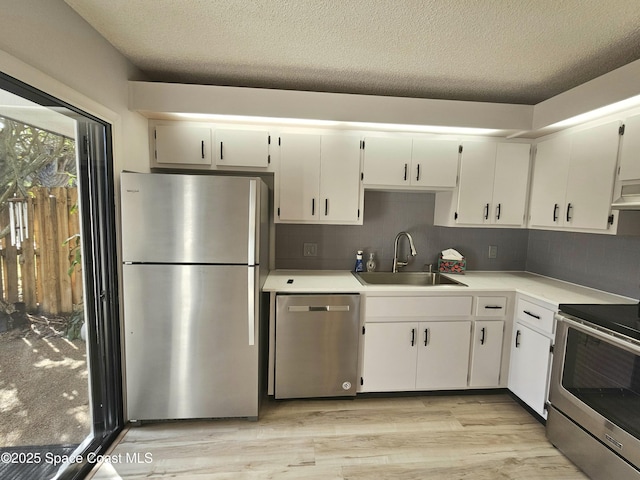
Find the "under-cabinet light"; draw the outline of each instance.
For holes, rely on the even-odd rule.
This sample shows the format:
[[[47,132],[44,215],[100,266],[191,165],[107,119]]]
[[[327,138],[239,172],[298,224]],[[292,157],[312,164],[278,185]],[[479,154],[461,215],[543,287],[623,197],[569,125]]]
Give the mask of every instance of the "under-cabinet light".
[[[618,102],[616,102],[594,110],[586,112],[550,125],[545,128],[564,128],[584,123],[591,120],[595,120],[599,118],[626,110],[635,107],[640,106],[640,95],[637,95]]]
[[[450,134],[475,135],[493,135],[503,131],[498,129],[426,125],[401,124],[323,120],[311,119],[289,118],[211,114],[200,114],[176,113],[174,116],[188,120],[204,120],[226,122],[234,122],[266,124],[281,124],[299,126],[333,127],[353,129],[395,131]]]

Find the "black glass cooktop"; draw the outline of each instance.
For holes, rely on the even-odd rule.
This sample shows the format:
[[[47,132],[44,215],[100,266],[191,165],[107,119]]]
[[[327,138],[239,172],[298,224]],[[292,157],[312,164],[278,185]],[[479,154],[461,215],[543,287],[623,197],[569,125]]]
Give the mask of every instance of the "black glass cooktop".
[[[561,313],[565,313],[633,338],[640,340],[640,308],[638,304],[561,304],[559,307]]]

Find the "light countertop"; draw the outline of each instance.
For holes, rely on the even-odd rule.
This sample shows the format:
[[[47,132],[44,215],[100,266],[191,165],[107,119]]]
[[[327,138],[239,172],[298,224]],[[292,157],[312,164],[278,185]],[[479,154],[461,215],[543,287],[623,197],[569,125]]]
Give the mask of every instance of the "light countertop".
[[[527,295],[556,306],[561,303],[634,303],[638,300],[527,272],[482,272],[468,271],[463,275],[448,275],[467,285],[467,287],[446,285],[428,287],[396,285],[380,286],[382,285],[363,286],[350,271],[314,270],[275,270],[270,272],[263,289],[263,291],[284,293],[359,293],[367,295],[428,294],[440,294],[453,291],[462,293],[499,292],[515,292]]]

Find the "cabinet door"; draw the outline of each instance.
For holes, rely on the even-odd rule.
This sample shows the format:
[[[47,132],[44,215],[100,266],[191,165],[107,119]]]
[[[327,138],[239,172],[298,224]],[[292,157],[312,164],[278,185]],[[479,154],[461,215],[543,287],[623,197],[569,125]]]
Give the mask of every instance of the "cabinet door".
[[[354,137],[335,135],[323,135],[321,141],[320,194],[320,220],[332,223],[360,223],[360,196],[361,192],[360,169],[360,140]]]
[[[279,182],[278,183],[279,199],[279,221],[294,221],[315,220],[319,218],[320,143],[320,135],[292,134],[281,135]]]
[[[483,387],[490,388],[499,386],[502,355],[502,349],[504,321],[475,321],[474,326],[472,349],[472,354],[470,378],[469,383],[470,387]]]
[[[412,140],[409,138],[394,138],[372,137],[370,138],[365,138],[364,161],[364,182],[365,186],[392,186],[409,185],[411,158]]]
[[[469,142],[464,144],[461,163],[459,191],[458,195],[457,224],[478,224],[491,223],[491,208],[493,192],[496,152],[496,143]]]
[[[633,180],[640,179],[640,115],[636,115],[625,120],[625,131],[622,141],[619,180]]]
[[[508,387],[511,391],[540,415],[546,418],[545,403],[547,399],[551,355],[550,350],[551,340],[547,337],[534,331],[518,322],[514,326],[514,334],[511,353]]]
[[[577,228],[606,230],[611,209],[612,195],[614,183],[619,139],[619,122],[612,122],[600,126],[579,132],[573,135],[570,165],[568,177],[565,209],[563,213],[566,226]]]
[[[269,133],[265,131],[239,130],[222,129],[215,131],[216,147],[215,151],[216,159],[216,165],[221,166],[234,166],[267,168],[269,162],[268,139]]]
[[[158,164],[179,164],[202,165],[211,165],[211,129],[206,127],[198,127],[178,125],[159,125],[155,127],[155,157]]]
[[[451,322],[434,322],[423,322],[419,324],[418,359],[417,358],[416,390],[428,390],[458,388],[463,388],[467,386],[469,359],[471,322],[467,321]]]
[[[524,224],[529,170],[530,144],[515,144],[500,143],[497,147],[492,208],[491,216],[494,224],[519,226]]]
[[[372,392],[393,391],[408,391],[415,390],[418,332],[416,323],[394,322],[387,323],[366,323],[364,339],[363,376],[362,391]]]
[[[571,137],[567,135],[538,143],[534,165],[531,192],[530,215],[530,226],[550,227],[563,225],[565,200],[571,148]]]
[[[459,142],[455,141],[426,139],[413,139],[412,154],[412,166],[410,182],[412,185],[434,187],[439,188],[452,187],[456,186],[458,171],[459,149]]]

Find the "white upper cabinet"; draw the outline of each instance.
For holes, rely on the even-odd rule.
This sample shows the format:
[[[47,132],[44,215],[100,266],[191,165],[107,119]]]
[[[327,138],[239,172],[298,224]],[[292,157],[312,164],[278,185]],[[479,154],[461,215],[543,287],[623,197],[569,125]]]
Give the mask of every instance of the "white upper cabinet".
[[[510,226],[520,226],[524,224],[528,177],[530,144],[516,144],[481,142],[467,142],[463,146],[458,197],[457,224],[476,225],[492,224]]]
[[[565,226],[576,228],[604,230],[608,228],[616,169],[619,138],[619,122],[613,122],[574,134],[573,139],[566,196],[566,202],[564,215]]]
[[[615,178],[619,138],[619,122],[616,121],[538,143],[533,177],[529,225],[533,227],[549,227],[562,229],[595,231],[608,231],[610,208]]]
[[[555,227],[563,224],[562,215],[564,205],[571,150],[571,136],[562,136],[538,143],[535,159],[531,191],[530,216],[530,227]]]
[[[485,142],[466,142],[463,146],[463,151],[461,165],[457,215],[457,222],[461,224],[478,224],[491,223],[492,218],[491,212],[497,145],[493,143]]]
[[[397,138],[377,137],[364,138],[364,182],[365,186],[399,186],[410,185],[411,164],[412,139],[401,137]]]
[[[361,193],[360,142],[359,138],[339,135],[323,135],[321,139],[320,178],[320,220],[332,223],[357,223],[361,221],[360,206]]]
[[[225,129],[218,129],[214,131],[215,139],[215,150],[216,166],[221,167],[227,166],[267,168],[270,162],[269,151],[269,133],[265,131]]]
[[[282,134],[280,138],[280,155],[279,170],[277,174],[277,206],[276,221],[284,223],[362,224],[360,150],[360,141],[358,137],[338,135]]]
[[[211,129],[207,127],[201,127],[181,125],[157,125],[154,130],[155,149],[154,152],[155,160],[159,164],[211,165],[212,161],[211,150]]]
[[[455,188],[458,172],[459,142],[455,141],[426,138],[386,137],[369,137],[364,140],[364,183],[366,187],[385,187],[402,186],[440,189],[445,188]]]
[[[636,180],[640,179],[640,115],[636,115],[625,120],[625,124],[624,133],[622,141],[621,152],[619,179],[624,181],[627,180]]]
[[[282,134],[281,138],[279,176],[278,186],[279,196],[278,219],[283,222],[290,221],[304,221],[317,220],[319,216],[320,149],[320,135]]]
[[[525,224],[525,214],[528,184],[531,146],[527,144],[516,144],[498,143],[497,148],[492,208],[493,222],[498,225],[519,226]]]
[[[438,188],[454,188],[457,182],[459,151],[459,142],[455,141],[414,138],[412,146],[411,169],[410,184],[420,186]]]

